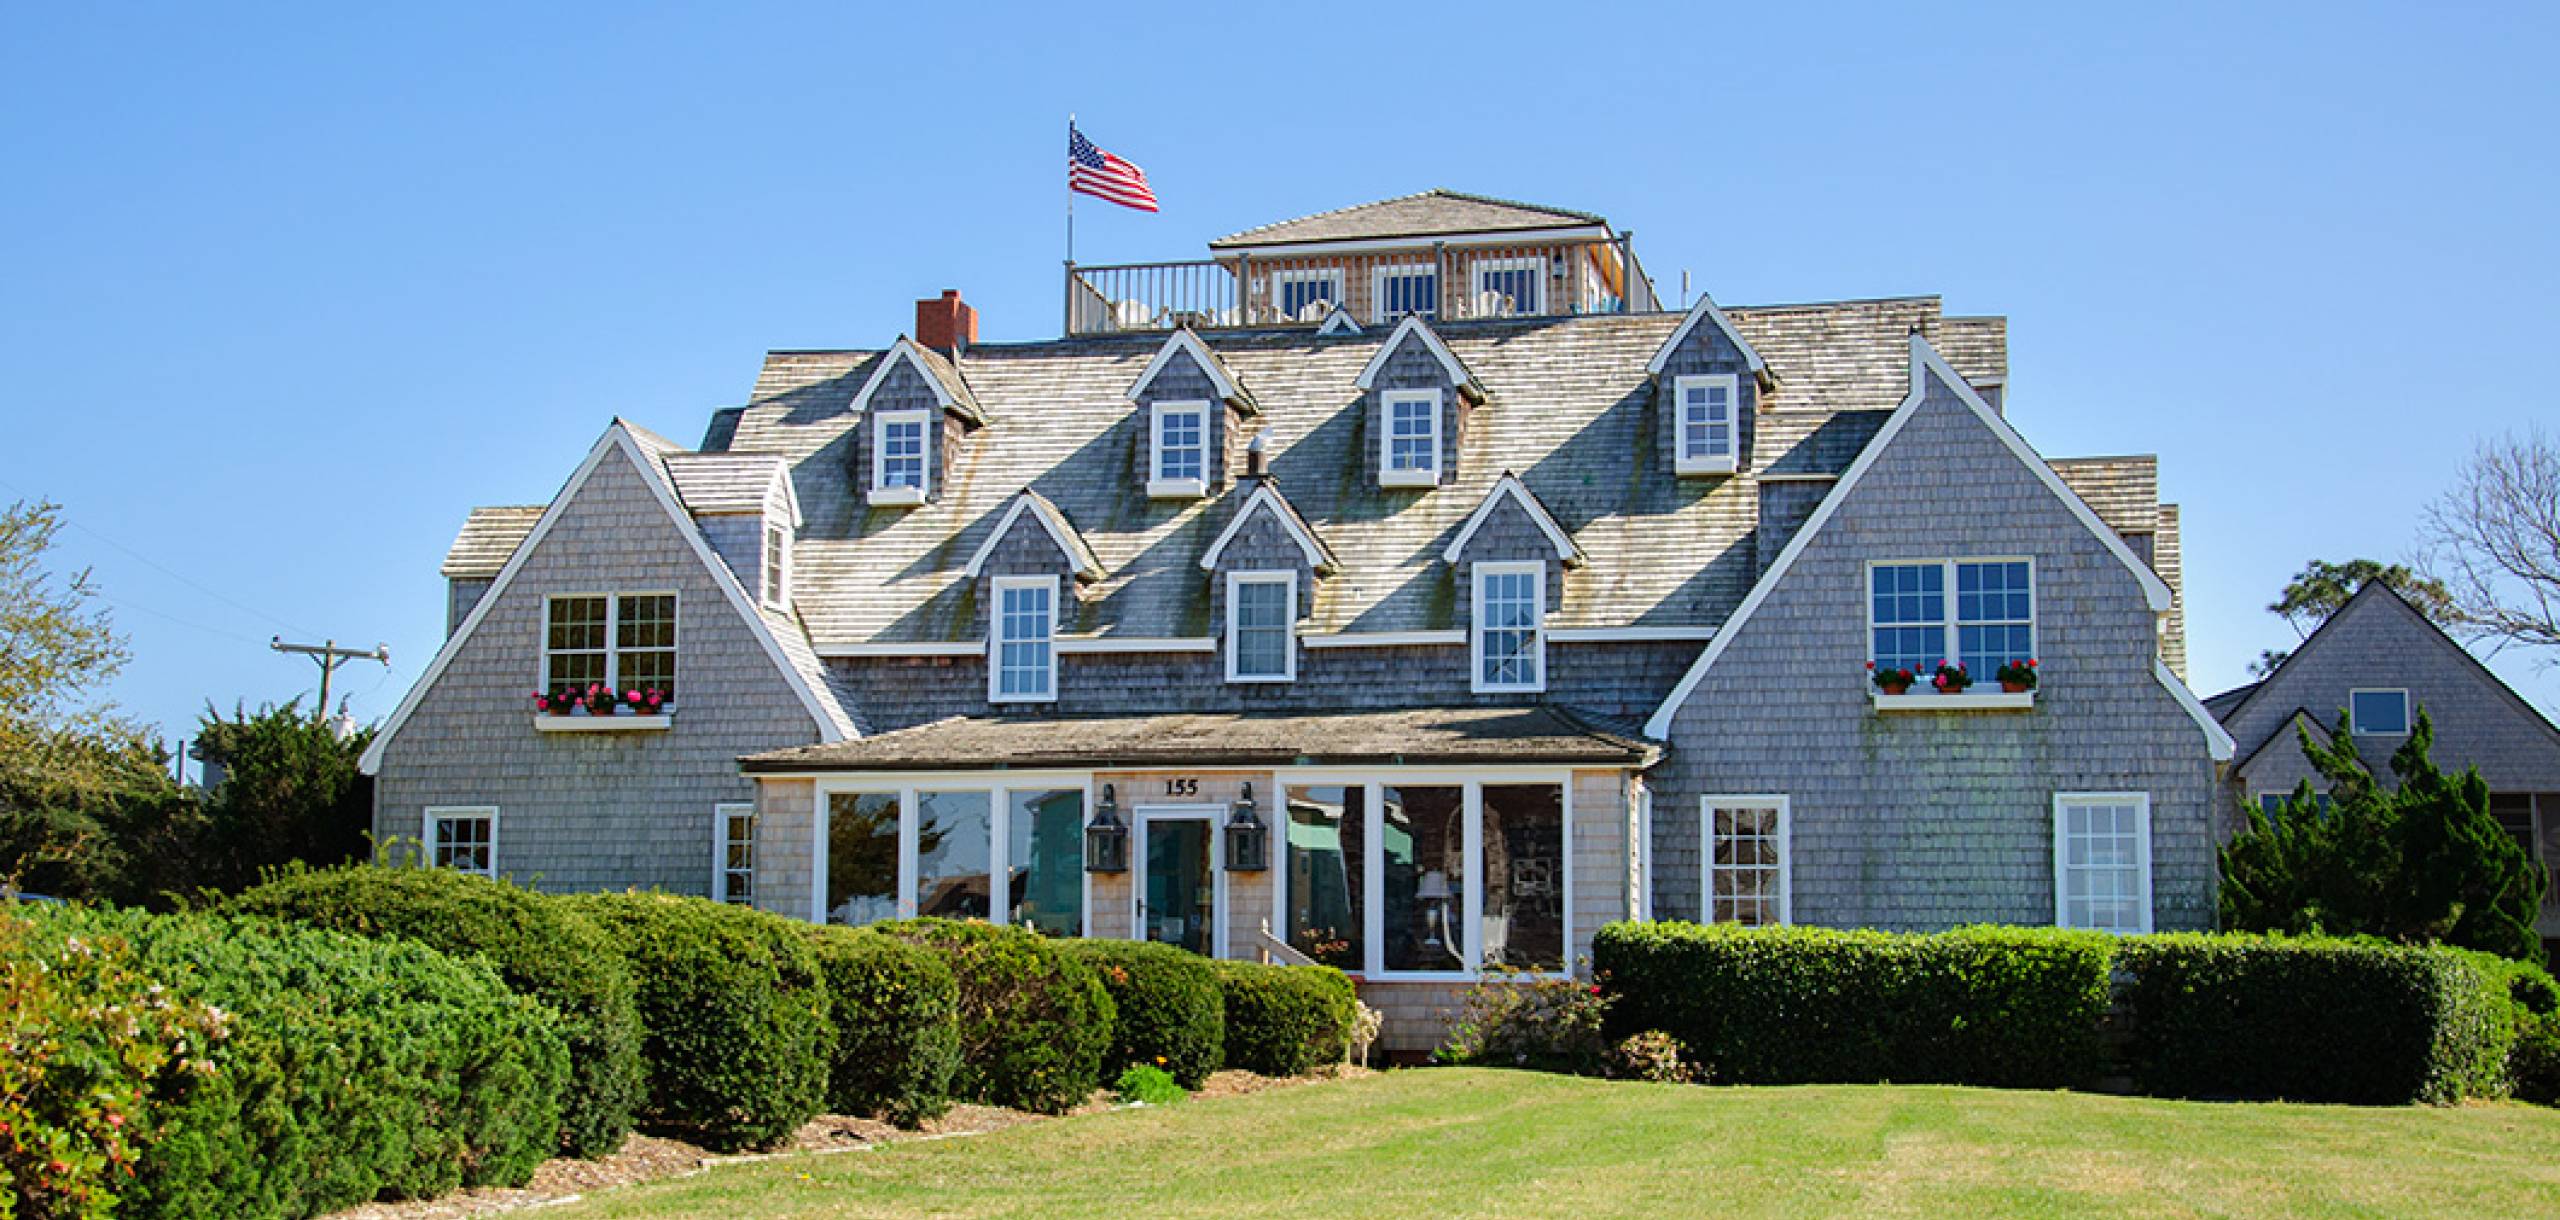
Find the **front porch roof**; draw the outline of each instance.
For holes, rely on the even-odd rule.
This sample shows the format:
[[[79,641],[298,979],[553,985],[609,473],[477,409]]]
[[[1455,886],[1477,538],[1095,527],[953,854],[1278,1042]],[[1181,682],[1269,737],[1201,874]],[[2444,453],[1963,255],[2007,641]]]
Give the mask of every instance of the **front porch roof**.
[[[755,754],[740,760],[748,774],[831,772],[1043,769],[1108,769],[1169,766],[1518,765],[1550,764],[1641,769],[1658,760],[1661,747],[1635,734],[1551,704],[1525,707],[1473,707],[1293,714],[1195,714],[1049,719],[958,717],[857,739]]]

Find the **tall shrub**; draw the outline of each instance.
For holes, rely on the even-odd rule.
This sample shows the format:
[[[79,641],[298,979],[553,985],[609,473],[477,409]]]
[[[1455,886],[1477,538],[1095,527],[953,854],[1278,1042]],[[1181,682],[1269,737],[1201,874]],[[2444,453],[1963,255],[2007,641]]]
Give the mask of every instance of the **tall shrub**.
[[[570,1084],[563,1102],[560,1147],[575,1156],[597,1157],[616,1150],[629,1130],[645,1087],[640,1051],[642,1037],[631,972],[620,951],[595,923],[560,901],[495,880],[450,870],[362,865],[317,871],[287,870],[232,900],[229,909],[367,936],[409,938],[458,956],[483,955],[512,989],[544,1003],[559,1015],[570,1056]]]
[[[1105,1076],[1116,1078],[1125,1067],[1143,1065],[1164,1069],[1183,1089],[1197,1089],[1222,1062],[1224,1025],[1223,992],[1209,959],[1167,944],[1090,939],[1062,942],[1095,969],[1112,1000],[1116,1016],[1112,1041],[1104,1063]]]
[[[836,1113],[882,1116],[909,1127],[947,1112],[959,1054],[958,985],[941,955],[922,946],[865,929],[809,926],[807,932],[827,987],[835,1036],[826,1101]]]
[[[820,1110],[825,1094],[834,1037],[819,963],[798,925],[778,917],[703,899],[655,893],[582,894],[565,900],[601,925],[625,955],[636,985],[649,1087],[643,1113],[650,1123],[718,1149],[768,1146],[780,1142]]]
[[[939,919],[918,919],[877,925],[879,930],[941,953],[959,988],[960,1062],[952,1083],[955,1096],[1044,1113],[1062,1113],[1087,1099],[1100,1083],[1103,1057],[1110,1045],[1117,1011],[1093,968],[1046,938],[1024,929]]]
[[[1346,1061],[1357,1011],[1356,996],[1350,980],[1340,970],[1324,966],[1281,966],[1239,961],[1218,961],[1214,966],[1219,978],[1225,1019],[1224,1060],[1226,1066],[1269,1076],[1295,1076]]]

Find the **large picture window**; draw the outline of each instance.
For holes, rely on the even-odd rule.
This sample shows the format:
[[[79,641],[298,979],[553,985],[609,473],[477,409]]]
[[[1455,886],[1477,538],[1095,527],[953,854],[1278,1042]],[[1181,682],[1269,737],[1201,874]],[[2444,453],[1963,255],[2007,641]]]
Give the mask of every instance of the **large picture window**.
[[[2059,926],[2134,934],[2152,931],[2149,841],[2149,796],[2144,793],[2105,793],[2101,794],[2058,794],[2055,799],[2055,862],[2056,922]]]
[[[1784,796],[1708,797],[1702,799],[1702,827],[1705,837],[1703,909],[1709,922],[1734,922],[1756,927],[1785,923],[1791,919],[1788,826],[1789,799]]]
[[[2033,568],[2024,558],[1883,563],[1869,567],[1872,659],[1879,668],[1908,668],[1925,675],[1943,660],[1959,661],[1976,681],[1987,681],[2001,665],[2035,657]]]
[[[994,583],[995,605],[991,616],[993,641],[990,671],[990,700],[998,702],[1035,702],[1055,699],[1054,614],[1058,583],[1055,577],[998,577]]]
[[[1281,902],[1289,944],[1321,962],[1374,976],[1462,976],[1492,966],[1542,972],[1564,971],[1571,951],[1567,796],[1562,782],[1408,781],[1382,778],[1363,782],[1289,784],[1285,790],[1287,821]]]
[[[672,593],[557,595],[546,600],[543,670],[546,689],[555,692],[602,684],[615,691],[657,688],[671,705],[676,699],[677,596]]]
[[[825,852],[821,862],[824,922],[859,925],[908,916],[980,919],[1017,924],[1058,937],[1084,934],[1083,838],[1086,792],[1079,781],[1022,786],[910,786],[872,791],[830,791],[826,797]]]

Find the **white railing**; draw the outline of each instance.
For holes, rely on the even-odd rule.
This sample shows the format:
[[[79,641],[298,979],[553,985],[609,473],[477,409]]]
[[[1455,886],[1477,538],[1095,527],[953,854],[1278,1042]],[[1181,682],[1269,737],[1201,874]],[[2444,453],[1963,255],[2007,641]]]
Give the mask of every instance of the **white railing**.
[[[1633,253],[1630,235],[1602,241],[1534,242],[1506,245],[1432,245],[1337,254],[1237,255],[1198,261],[1066,267],[1065,330],[1070,335],[1255,327],[1317,326],[1338,308],[1363,326],[1392,322],[1408,313],[1448,320],[1652,312],[1661,306]]]

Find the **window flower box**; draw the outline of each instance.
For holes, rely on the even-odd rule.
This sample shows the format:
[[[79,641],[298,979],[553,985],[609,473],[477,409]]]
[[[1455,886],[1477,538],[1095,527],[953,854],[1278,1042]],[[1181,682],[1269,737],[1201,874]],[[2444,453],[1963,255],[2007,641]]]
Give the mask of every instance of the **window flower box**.
[[[1873,695],[1874,709],[1881,714],[1910,713],[1934,713],[2032,710],[2035,703],[2035,692],[1971,691],[1949,694],[1931,692],[1890,694],[1879,688]]]
[[[664,731],[672,727],[672,714],[660,712],[655,714],[591,715],[567,715],[537,714],[533,717],[535,730],[542,732],[635,732]]]
[[[535,706],[534,727],[541,732],[605,732],[662,731],[672,726],[665,692],[656,688],[638,688],[617,693],[599,683],[549,692],[536,690],[532,695]]]

